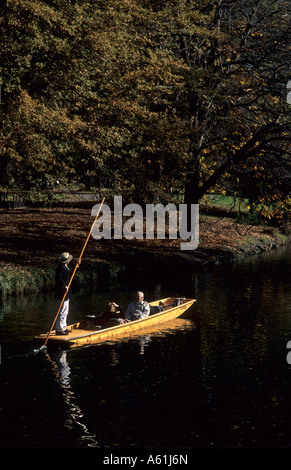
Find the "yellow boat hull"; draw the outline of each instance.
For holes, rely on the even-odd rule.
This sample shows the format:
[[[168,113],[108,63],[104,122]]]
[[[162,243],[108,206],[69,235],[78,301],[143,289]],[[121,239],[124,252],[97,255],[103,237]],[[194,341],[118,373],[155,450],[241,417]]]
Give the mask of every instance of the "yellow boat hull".
[[[159,306],[162,302],[164,310],[162,312],[151,315],[143,319],[133,321],[129,323],[117,325],[107,328],[95,330],[87,330],[79,328],[80,323],[76,323],[68,326],[69,334],[62,336],[56,335],[55,331],[51,331],[48,341],[51,345],[61,346],[66,349],[109,341],[124,337],[128,337],[141,333],[148,332],[157,326],[178,318],[180,316],[193,305],[196,299],[183,299],[180,304],[181,305],[172,306],[173,303],[179,299],[176,298],[166,298],[149,303],[152,306]],[[45,342],[48,333],[34,337],[36,339]]]

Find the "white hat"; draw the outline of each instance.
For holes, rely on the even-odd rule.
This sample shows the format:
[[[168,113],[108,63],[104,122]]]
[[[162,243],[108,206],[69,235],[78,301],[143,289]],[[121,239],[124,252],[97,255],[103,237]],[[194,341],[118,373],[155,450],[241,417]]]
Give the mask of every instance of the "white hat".
[[[67,252],[65,252],[61,254],[58,260],[58,262],[63,263],[69,263],[73,258],[74,257]]]

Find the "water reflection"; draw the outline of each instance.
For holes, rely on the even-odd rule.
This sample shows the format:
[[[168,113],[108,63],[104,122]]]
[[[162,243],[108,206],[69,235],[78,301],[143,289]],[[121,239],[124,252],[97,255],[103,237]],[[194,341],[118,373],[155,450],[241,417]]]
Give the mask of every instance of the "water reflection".
[[[145,351],[145,346],[146,348],[149,344],[151,340],[151,336],[150,335],[146,335],[142,337],[139,342],[140,344],[140,349],[139,353],[140,355],[144,355]]]
[[[135,341],[135,343],[138,347],[137,350],[137,354],[142,355],[146,354],[145,353],[145,348],[149,345],[156,333],[154,333],[151,335],[149,334],[138,337]],[[110,351],[110,364],[108,364],[112,366],[116,366],[119,364],[120,356],[118,353],[118,347],[115,348]]]
[[[32,337],[50,326],[52,315],[49,299],[35,299],[35,304],[22,306],[14,300],[9,308],[0,310],[0,321],[3,334],[1,339],[3,356],[0,387],[6,398],[6,404],[1,406],[6,414],[2,428],[5,442],[12,446],[16,441],[24,446],[111,447],[189,447],[193,448],[218,447],[291,447],[289,417],[291,412],[290,389],[290,366],[286,361],[286,346],[291,337],[291,249],[279,251],[231,265],[179,276],[175,272],[154,285],[142,283],[133,288],[142,286],[149,299],[175,294],[198,298],[197,302],[184,319],[179,318],[175,326],[163,325],[160,331],[149,331],[124,339],[67,351],[57,351],[45,360],[40,356],[14,356],[13,367],[11,360],[5,362],[4,354],[20,352],[18,340],[24,337]],[[79,321],[81,316],[101,310],[112,297],[125,306],[131,298],[131,291],[101,293],[88,290],[74,294],[71,313],[71,321]],[[11,340],[19,348],[14,351]]]
[[[77,350],[70,351],[62,350],[57,350],[53,352],[47,352],[45,355],[51,366],[56,381],[61,389],[64,402],[66,406],[66,418],[64,421],[64,426],[69,432],[73,432],[76,428],[82,431],[81,442],[81,446],[100,448],[101,446],[100,441],[85,423],[89,417],[77,403],[74,387],[79,386],[82,379],[83,374],[88,374],[83,377],[86,381],[90,382],[91,378],[87,367],[83,373],[75,363]],[[132,367],[137,357],[146,355],[147,350],[155,338],[162,338],[172,334],[178,331],[181,332],[194,329],[195,325],[192,321],[178,318],[169,322],[164,325],[159,325],[152,327],[152,332],[142,335],[136,333],[129,338],[108,342],[104,345],[109,347],[107,366],[118,368],[124,366],[121,351],[122,346],[131,343],[133,349],[130,361]],[[95,345],[87,346],[81,349],[84,353],[91,349],[94,359],[103,345]],[[98,395],[95,395],[96,405],[104,402]],[[95,359],[90,362],[92,369],[94,369]],[[131,396],[131,401],[135,402],[136,398]],[[117,379],[120,383],[120,387],[122,390],[121,379]],[[71,361],[73,365],[73,371],[70,363]],[[128,398],[124,401],[128,403]],[[128,391],[125,395],[129,396]],[[107,367],[104,363],[103,367]],[[108,370],[106,373],[108,378]]]
[[[86,445],[88,447],[100,447],[96,439],[95,434],[90,432],[87,427],[82,421],[84,415],[80,407],[76,403],[76,397],[71,385],[71,378],[70,380],[71,370],[68,362],[67,351],[59,350],[52,354],[46,354],[47,361],[50,361],[54,375],[62,390],[64,401],[67,406],[67,418],[63,425],[69,429],[73,429],[76,425],[82,430],[82,440]]]

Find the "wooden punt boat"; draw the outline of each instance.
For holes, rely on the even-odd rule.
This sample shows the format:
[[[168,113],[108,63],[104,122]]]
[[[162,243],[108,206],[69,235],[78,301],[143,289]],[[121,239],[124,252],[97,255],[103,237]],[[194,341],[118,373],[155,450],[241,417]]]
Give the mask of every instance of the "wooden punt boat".
[[[175,298],[171,297],[155,301],[149,303],[152,311],[156,309],[153,308],[162,305],[163,311],[156,313],[152,313],[147,317],[143,319],[132,321],[128,323],[116,325],[108,328],[103,328],[95,330],[87,330],[80,328],[81,323],[76,323],[68,326],[69,334],[62,336],[56,335],[55,331],[51,332],[48,340],[48,344],[67,349],[70,348],[99,343],[119,338],[131,336],[132,333],[137,334],[140,330],[140,335],[146,327],[147,332],[150,328],[177,318],[183,314],[188,309],[192,306],[196,299],[180,298]],[[34,337],[36,340],[45,342],[48,333]]]

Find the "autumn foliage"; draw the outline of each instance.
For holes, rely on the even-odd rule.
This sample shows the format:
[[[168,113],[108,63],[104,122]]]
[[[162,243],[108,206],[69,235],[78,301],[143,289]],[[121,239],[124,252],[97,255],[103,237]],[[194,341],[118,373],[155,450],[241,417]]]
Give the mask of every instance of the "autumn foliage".
[[[289,204],[290,170],[290,106],[287,102],[287,83],[290,78],[290,6],[287,0],[228,0],[203,2],[199,0],[92,0],[7,0],[2,2],[0,29],[1,84],[0,181],[1,188],[41,189],[45,185],[57,181],[82,183],[85,188],[111,188],[115,194],[123,194],[136,202],[169,199],[173,193],[183,195],[186,203],[198,202],[205,193],[215,190],[246,197],[254,204],[272,210],[285,211]]]

